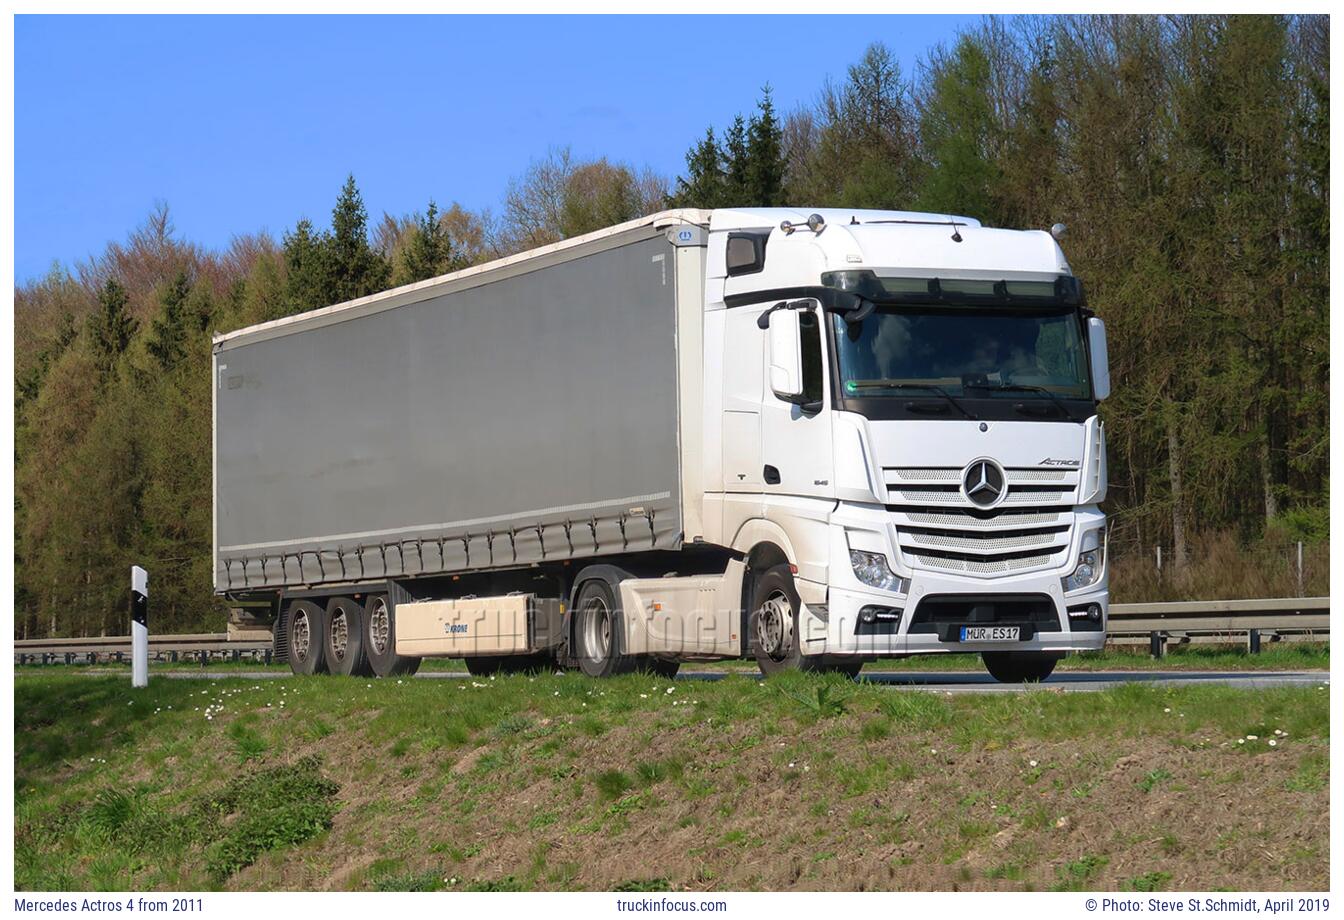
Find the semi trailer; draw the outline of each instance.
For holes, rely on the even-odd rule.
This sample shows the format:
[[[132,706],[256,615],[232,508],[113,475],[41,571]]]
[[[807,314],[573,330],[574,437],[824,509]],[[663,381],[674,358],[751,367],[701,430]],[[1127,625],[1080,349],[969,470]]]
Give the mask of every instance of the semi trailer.
[[[1096,408],[1110,390],[1104,323],[1091,312],[1053,231],[996,230],[965,216],[867,210],[678,209],[378,294],[215,336],[213,343],[214,582],[217,595],[274,616],[275,654],[295,671],[386,676],[412,673],[426,656],[462,657],[473,674],[559,665],[599,678],[640,668],[671,676],[683,661],[753,658],[767,675],[790,669],[858,672],[865,659],[926,653],[976,652],[1000,681],[1043,680],[1065,653],[1103,647],[1107,612],[1105,433]]]

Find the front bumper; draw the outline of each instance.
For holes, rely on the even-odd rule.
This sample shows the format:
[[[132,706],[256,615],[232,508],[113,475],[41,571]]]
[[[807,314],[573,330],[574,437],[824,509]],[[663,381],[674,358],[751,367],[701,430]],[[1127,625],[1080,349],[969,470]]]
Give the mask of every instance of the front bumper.
[[[1109,600],[1105,579],[1094,589],[1063,595],[1057,574],[1015,578],[992,585],[968,585],[967,581],[916,571],[908,595],[896,595],[882,592],[831,587],[824,621],[813,625],[824,630],[824,654],[876,656],[942,652],[979,652],[987,650],[1010,650],[1052,652],[1099,650],[1104,646]],[[1057,620],[1052,624],[1030,623],[1031,637],[1012,643],[943,641],[937,631],[917,631],[916,611],[924,598],[973,595],[991,606],[996,598],[1013,599],[1029,596],[1049,597]],[[873,634],[860,625],[860,613],[866,606],[902,612],[893,632]],[[1070,617],[1068,608],[1085,608],[1095,603],[1103,610],[1100,623],[1089,622],[1090,629],[1081,628],[1080,618]],[[1001,622],[1011,625],[1020,621],[1009,617]],[[818,652],[814,642],[807,651]]]

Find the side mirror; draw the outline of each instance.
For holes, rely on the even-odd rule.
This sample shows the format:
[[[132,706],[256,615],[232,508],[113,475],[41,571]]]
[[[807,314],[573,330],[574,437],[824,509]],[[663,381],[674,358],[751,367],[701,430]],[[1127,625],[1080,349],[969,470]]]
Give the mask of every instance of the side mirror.
[[[1093,390],[1095,398],[1099,401],[1106,399],[1111,391],[1106,333],[1104,323],[1100,318],[1090,317],[1087,326],[1091,366],[1093,378]]]
[[[768,346],[767,359],[770,386],[775,395],[787,401],[795,401],[803,394],[803,381],[799,311],[791,309],[776,309],[769,313],[767,339]]]

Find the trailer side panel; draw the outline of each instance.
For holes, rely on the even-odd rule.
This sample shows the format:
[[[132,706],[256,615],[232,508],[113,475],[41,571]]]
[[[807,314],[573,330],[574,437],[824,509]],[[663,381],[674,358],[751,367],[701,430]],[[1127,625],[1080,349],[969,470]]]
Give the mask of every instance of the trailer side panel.
[[[217,591],[457,571],[679,546],[681,523],[677,452],[676,274],[666,238],[646,237],[526,273],[508,276],[387,310],[255,341],[241,340],[216,354]]]

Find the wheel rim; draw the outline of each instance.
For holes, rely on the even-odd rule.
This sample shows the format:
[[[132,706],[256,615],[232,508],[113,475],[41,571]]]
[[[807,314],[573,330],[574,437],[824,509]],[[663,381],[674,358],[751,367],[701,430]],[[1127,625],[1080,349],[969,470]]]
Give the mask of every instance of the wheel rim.
[[[292,652],[299,661],[306,661],[309,655],[311,643],[311,627],[307,610],[299,609],[294,615],[292,634]]]
[[[757,612],[757,644],[759,649],[774,661],[783,660],[788,654],[792,632],[793,608],[789,598],[781,592],[775,592],[767,598]]]
[[[338,607],[333,615],[331,622],[331,649],[334,656],[338,661],[343,661],[347,653],[349,638],[349,623],[344,607]]]
[[[376,601],[370,618],[369,631],[371,647],[379,656],[387,652],[390,642],[390,619],[385,601],[380,598]]]
[[[601,598],[591,598],[586,604],[584,610],[584,624],[583,635],[586,657],[595,662],[603,661],[609,656],[613,630],[610,610]]]

